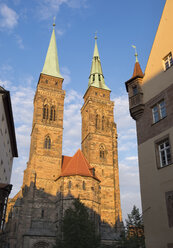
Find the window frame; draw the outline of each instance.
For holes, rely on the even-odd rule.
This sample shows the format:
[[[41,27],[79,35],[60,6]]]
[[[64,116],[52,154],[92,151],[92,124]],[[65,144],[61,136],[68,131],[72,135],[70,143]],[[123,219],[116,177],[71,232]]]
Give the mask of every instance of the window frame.
[[[166,106],[165,99],[162,99],[151,107],[152,111],[152,116],[153,124],[154,124],[165,118],[167,115],[166,110]],[[161,104],[164,103],[164,104],[162,107]]]
[[[170,139],[168,135],[165,136],[155,142],[156,156],[156,160],[157,168],[160,169],[164,168],[172,164],[172,152]],[[165,158],[166,164],[163,164],[162,156],[161,152],[164,152],[164,156]],[[167,152],[168,148],[169,150],[170,155],[169,153],[170,158],[168,158],[168,154]],[[167,142],[169,143],[169,146],[165,146],[166,141]],[[164,143],[164,147],[162,148],[161,149],[161,145],[163,145]]]
[[[173,66],[173,61],[172,52],[168,53],[163,59],[164,69],[166,71],[171,67]]]

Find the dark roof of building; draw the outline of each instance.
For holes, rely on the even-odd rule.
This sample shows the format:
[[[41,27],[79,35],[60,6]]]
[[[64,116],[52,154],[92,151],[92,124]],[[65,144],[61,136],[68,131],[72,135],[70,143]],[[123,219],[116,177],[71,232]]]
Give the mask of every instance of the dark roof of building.
[[[78,149],[78,150],[73,157],[63,156],[62,159],[62,167],[60,177],[63,176],[69,176],[78,175],[82,176],[91,177],[99,181],[100,181],[95,174],[95,172],[94,168],[91,167],[80,149]]]
[[[6,117],[7,123],[10,139],[10,141],[12,149],[12,153],[13,157],[18,157],[17,145],[16,140],[14,124],[12,109],[11,103],[10,92],[6,90],[2,87],[0,87],[0,94],[2,94],[2,98],[4,106],[5,113]]]

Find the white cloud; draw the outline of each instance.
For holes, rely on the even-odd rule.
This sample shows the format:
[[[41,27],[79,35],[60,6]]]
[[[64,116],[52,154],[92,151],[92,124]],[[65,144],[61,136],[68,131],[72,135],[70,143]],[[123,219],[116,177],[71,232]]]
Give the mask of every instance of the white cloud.
[[[15,35],[15,38],[18,45],[20,49],[24,49],[23,39],[18,35]]]
[[[38,1],[39,5],[38,10],[39,11],[39,15],[43,21],[44,20],[47,19],[51,17],[56,16],[60,8],[60,6],[64,4],[71,8],[77,8],[86,7],[86,0],[40,0]]]
[[[58,29],[56,28],[55,30],[57,35],[60,36],[64,35],[65,31],[66,30]]]
[[[7,28],[12,29],[18,24],[18,20],[19,16],[18,15],[14,10],[10,8],[5,4],[0,4],[0,27],[3,28]]]
[[[66,85],[70,83],[71,81],[71,79],[70,74],[71,74],[69,69],[66,67],[62,67],[61,71],[62,69],[62,75],[64,79],[63,85]]]
[[[124,159],[131,161],[137,161],[138,159],[138,157],[136,156],[130,156],[132,157],[127,157]]]

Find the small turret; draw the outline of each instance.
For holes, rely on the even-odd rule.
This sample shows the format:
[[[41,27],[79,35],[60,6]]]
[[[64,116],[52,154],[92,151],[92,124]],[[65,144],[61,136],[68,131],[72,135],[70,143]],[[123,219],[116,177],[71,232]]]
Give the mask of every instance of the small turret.
[[[140,118],[143,113],[144,109],[143,98],[143,94],[141,86],[144,75],[141,69],[140,65],[138,61],[138,56],[135,45],[131,47],[135,48],[135,54],[136,60],[135,64],[132,78],[125,82],[126,86],[126,89],[128,93],[129,99],[129,107],[132,118],[136,120]]]

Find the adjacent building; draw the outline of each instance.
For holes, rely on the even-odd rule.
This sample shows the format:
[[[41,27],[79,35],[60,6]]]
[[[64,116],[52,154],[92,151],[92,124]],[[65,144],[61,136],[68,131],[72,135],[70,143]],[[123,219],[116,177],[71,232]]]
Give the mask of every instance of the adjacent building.
[[[2,232],[4,226],[5,216],[7,204],[8,197],[11,191],[12,186],[10,183],[12,168],[13,158],[18,156],[16,141],[12,109],[11,104],[10,93],[0,86],[0,231]]]
[[[120,200],[119,179],[117,147],[117,132],[113,114],[114,104],[110,99],[110,90],[106,85],[102,70],[96,39],[91,69],[88,86],[84,98],[84,103],[81,110],[82,120],[82,149],[77,151],[73,157],[65,156],[62,153],[63,129],[64,107],[65,92],[62,87],[64,78],[60,74],[54,27],[52,34],[43,69],[40,75],[34,99],[34,109],[29,160],[24,175],[22,188],[16,196],[9,201],[8,216],[8,222],[6,227],[7,237],[7,242],[11,247],[26,248],[52,247],[57,236],[62,239],[62,220],[65,210],[70,207],[74,198],[80,198],[87,208],[91,217],[95,222],[97,232],[100,233],[102,241],[107,243],[115,241],[119,238],[122,221],[122,217]]]
[[[173,36],[172,32],[173,28],[173,0],[167,0],[163,12],[155,38],[144,74],[143,74],[137,58],[136,61],[133,76],[126,83],[126,88],[128,92],[130,113],[133,119],[136,120],[138,147],[140,181],[143,213],[146,243],[146,248],[169,248],[173,247],[173,57]]]

